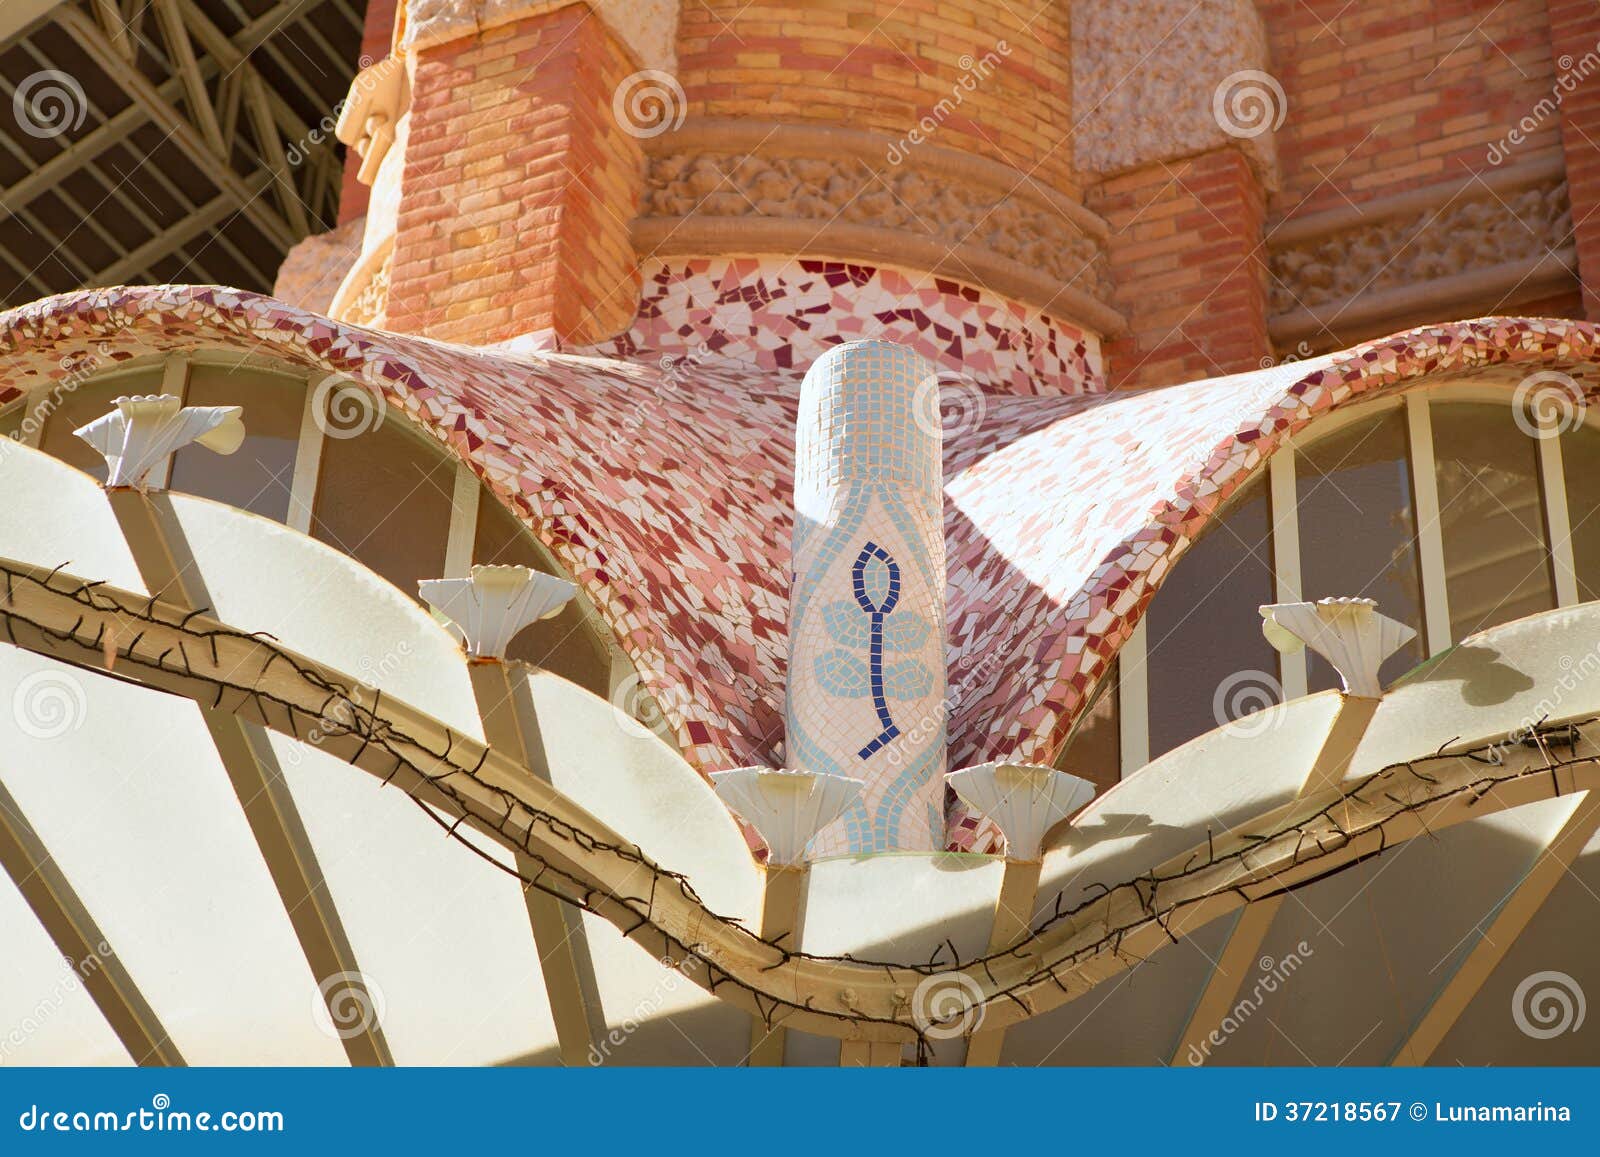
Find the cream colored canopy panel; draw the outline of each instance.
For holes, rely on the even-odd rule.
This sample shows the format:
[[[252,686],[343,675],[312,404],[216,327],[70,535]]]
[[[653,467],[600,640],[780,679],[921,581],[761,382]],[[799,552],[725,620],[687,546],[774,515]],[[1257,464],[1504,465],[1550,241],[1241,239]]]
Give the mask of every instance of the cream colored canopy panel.
[[[1527,805],[1404,843],[1383,856],[1302,889],[1284,903],[1240,987],[1240,994],[1260,1003],[1213,1052],[1208,1064],[1379,1065],[1391,1063],[1421,1016],[1452,977],[1461,958],[1479,942],[1493,912],[1513,890],[1576,804],[1568,797]],[[1507,1004],[1500,1004],[1494,1033],[1503,1042],[1518,1034]],[[1257,988],[1274,970],[1284,977],[1274,993]]]
[[[519,687],[523,714],[535,721],[538,739],[546,754],[550,783],[607,825],[635,840],[650,858],[687,875],[709,909],[740,920],[754,921],[760,911],[761,877],[743,835],[712,787],[649,729],[615,710],[611,704],[552,674],[531,670]]]
[[[313,1014],[318,989],[196,704],[151,692],[8,647],[0,649],[0,690],[21,709],[0,711],[0,779],[76,892],[185,1059],[191,1063],[340,1064],[346,1059],[337,1039],[320,1032]],[[48,693],[62,714],[38,714]]]
[[[803,950],[823,956],[851,956],[857,959],[923,963],[932,959],[969,961],[986,954],[1005,864],[996,858],[940,853],[905,853],[860,857],[843,857],[819,861],[809,871],[801,909]],[[785,1060],[791,1064],[836,1064],[839,1060],[839,1043],[796,1031],[790,1033]],[[960,1064],[964,1053],[964,1040],[932,1041],[930,1061],[936,1064]]]
[[[1341,699],[1335,692],[1326,692],[1271,707],[1234,724],[1211,731],[1161,756],[1093,801],[1046,851],[1038,894],[1039,913],[1068,909],[1206,840],[1208,831],[1216,835],[1291,800],[1304,783],[1333,723]]]
[[[403,700],[480,742],[483,734],[462,651],[448,631],[410,600],[352,558],[282,525],[207,499],[171,493],[157,497],[169,531],[179,531],[216,617],[244,630],[267,632],[284,646],[360,679],[368,688]],[[580,805],[635,840],[647,855],[687,875],[711,908],[731,916],[753,918],[759,909],[760,875],[739,829],[706,782],[666,744],[605,702],[546,672],[529,678],[540,741],[547,747],[552,784]],[[92,479],[39,452],[11,444],[0,462],[0,491],[28,495],[28,501],[0,509],[0,555],[51,567],[70,562],[68,570],[135,591],[146,592],[103,493]]]
[[[1595,897],[1600,895],[1600,838],[1597,834],[1586,846],[1553,890],[1535,920],[1509,948],[1479,994],[1440,1045],[1434,1063],[1474,1065],[1595,1065],[1600,1058],[1594,1035],[1595,997],[1600,991],[1600,954],[1593,950]],[[1561,992],[1586,994],[1587,1016],[1576,1032],[1572,1018],[1567,1018],[1567,1031],[1557,1031],[1555,1022],[1535,1023],[1540,1035],[1506,1032],[1505,1025],[1515,1008],[1525,1016],[1534,1011],[1541,989],[1547,998]],[[1545,1011],[1556,1009],[1554,1002]]]
[[[216,1063],[341,1063],[344,1052],[319,1003],[319,994],[195,705],[0,647],[0,687],[10,689],[37,670],[52,670],[86,690],[84,717],[72,735],[32,752],[0,731],[0,772],[113,939],[129,941],[120,955],[189,1060]],[[453,842],[411,799],[301,741],[268,735],[398,1063],[555,1062],[555,1034],[519,881],[505,849],[474,839],[491,863]],[[469,737],[483,736],[464,658],[452,637],[413,602],[346,556],[273,522],[203,499],[171,493],[155,499],[170,539],[181,544],[215,614],[364,680],[367,688],[415,704]],[[521,687],[552,777],[565,793],[628,833],[651,856],[685,873],[714,909],[755,921],[761,878],[738,827],[701,778],[672,750],[599,699],[553,675],[534,671]],[[673,973],[601,921],[591,921],[603,1022],[637,1036],[620,1061],[664,1060],[738,1062],[748,1045],[749,1018]],[[30,498],[0,509],[0,555],[99,577],[136,592],[144,589],[103,492],[90,478],[41,453],[8,444],[0,464],[0,489]],[[24,991],[53,991],[43,965],[30,968]],[[135,761],[159,756],[160,774],[121,775]],[[679,1020],[703,1043],[687,1051]]]
[[[1084,995],[1039,1016],[1012,1026],[1006,1033],[1000,1064],[1021,1066],[1124,1065],[1167,1064],[1198,997],[1235,926],[1238,913],[1232,913],[1194,931],[1174,944],[1168,944]]]
[[[202,498],[170,492],[158,501],[170,501],[175,526],[207,591],[204,600],[221,620],[268,632],[289,648],[350,674],[370,689],[408,700],[458,731],[482,741],[482,727],[459,646],[449,633],[415,602],[341,552],[278,523]]]
[[[361,969],[361,978],[397,1064],[493,1064],[521,1058],[544,1064],[557,1064],[555,1027],[518,879],[453,842],[407,795],[312,747],[275,734],[270,737]],[[496,848],[496,861],[509,866],[510,856]],[[368,1014],[354,1003],[349,1011],[357,1018]]]
[[[99,486],[91,478],[53,458],[6,439],[0,443],[0,518],[0,556],[33,560],[50,567],[64,566],[134,592],[148,593],[116,520]]]
[[[1528,617],[1470,637],[1408,674],[1385,696],[1352,761],[1347,778],[1360,778],[1395,762],[1442,749],[1470,748],[1507,734],[1530,735],[1533,729],[1600,714],[1600,616],[1592,603]]]
[[[0,1066],[65,1065],[123,1065],[131,1062],[129,1054],[109,1026],[84,986],[84,975],[62,955],[10,879],[0,876],[0,936],[6,948],[0,955]]]
[[[7,647],[0,649],[0,686],[11,709],[0,711],[0,779],[90,911],[186,1059],[197,1063],[255,1060],[282,1063],[341,1063],[339,1042],[318,1032],[309,1014],[317,988],[196,707]],[[0,507],[0,553],[53,567],[68,563],[139,592],[145,590],[102,491],[90,478],[42,454],[8,443],[0,460],[0,492],[15,497]]]
[[[761,877],[742,833],[707,783],[651,731],[616,711],[609,703],[550,673],[531,670],[515,681],[521,716],[531,722],[532,750],[542,750],[550,783],[616,831],[627,834],[655,861],[686,873],[709,909],[756,925],[761,903]],[[625,1064],[738,1064],[749,1049],[749,1016],[715,997],[678,972],[665,967],[603,919],[586,914],[581,918],[600,1002],[599,1020],[605,1031],[595,1053],[601,1060]]]

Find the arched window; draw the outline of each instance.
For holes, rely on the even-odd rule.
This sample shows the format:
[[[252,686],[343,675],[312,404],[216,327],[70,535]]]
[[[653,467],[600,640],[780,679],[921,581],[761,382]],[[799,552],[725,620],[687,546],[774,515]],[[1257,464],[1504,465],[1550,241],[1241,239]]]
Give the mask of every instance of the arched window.
[[[100,372],[81,367],[0,414],[0,433],[27,442],[103,481],[105,461],[72,432],[106,413],[119,395],[174,393],[190,405],[242,405],[248,436],[235,454],[223,457],[193,446],[174,454],[165,483],[170,489],[220,501],[288,525],[348,554],[414,599],[419,580],[466,572],[473,563],[513,563],[561,575],[553,557],[465,466],[354,382],[306,372],[269,360],[220,351],[197,352],[143,360]],[[615,649],[586,596],[581,593],[557,618],[529,626],[512,642],[510,656],[546,668],[602,696],[610,693]]]
[[[1145,670],[1150,699],[1160,707],[1149,714],[1150,755],[1157,755],[1217,725],[1217,715],[1235,712],[1241,703],[1261,707],[1280,699],[1276,655],[1261,633],[1258,606],[1273,601],[1274,581],[1270,510],[1265,480],[1258,477],[1236,491],[1223,514],[1189,549],[1147,611],[1145,622]],[[1230,669],[1218,680],[1216,663],[1225,655]]]
[[[1576,421],[1570,429],[1541,431],[1530,415],[1513,409],[1510,393],[1458,382],[1354,408],[1312,424],[1239,490],[1176,565],[1120,656],[1116,684],[1101,692],[1090,716],[1117,714],[1123,775],[1178,745],[1272,703],[1339,685],[1333,668],[1309,651],[1280,657],[1265,646],[1257,606],[1265,603],[1339,596],[1373,597],[1384,614],[1413,626],[1419,636],[1384,664],[1385,683],[1466,636],[1520,617],[1600,597],[1600,428]],[[1082,763],[1080,748],[1105,727],[1085,717],[1059,761]]]

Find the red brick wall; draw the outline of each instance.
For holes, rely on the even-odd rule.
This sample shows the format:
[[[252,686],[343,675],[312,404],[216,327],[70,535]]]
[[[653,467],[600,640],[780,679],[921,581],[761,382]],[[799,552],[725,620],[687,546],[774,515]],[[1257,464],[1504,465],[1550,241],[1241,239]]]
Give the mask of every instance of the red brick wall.
[[[398,0],[368,0],[359,60],[360,67],[366,67],[389,56]],[[353,149],[347,149],[341,189],[338,224],[342,224],[364,215],[368,208],[370,189],[356,178],[363,162]]]
[[[1237,149],[1225,148],[1185,160],[1150,166],[1106,180],[1092,192],[1089,204],[1112,225],[1109,254],[1116,283],[1114,303],[1130,321],[1130,332],[1105,347],[1112,387],[1162,386],[1257,368],[1272,352],[1266,333],[1266,273],[1261,242],[1265,208],[1263,191],[1251,164]]]
[[[1284,183],[1270,205],[1274,215],[1312,213],[1453,179],[1488,168],[1489,148],[1550,92],[1555,77],[1544,0],[1363,0],[1259,0],[1269,42],[1270,70],[1285,89],[1289,115],[1276,137]],[[1561,149],[1558,118],[1552,118],[1511,153],[1510,164]],[[1574,0],[1576,6],[1596,7],[1592,1]]]
[[[997,4],[988,0],[695,0],[683,4],[678,36],[679,78],[687,94],[689,116],[739,117],[795,124],[823,124],[881,131],[897,140],[951,95],[963,76],[972,76],[959,105],[949,104],[929,143],[975,154],[1031,172],[1066,194],[1078,190],[1071,166],[1070,53],[1067,2]],[[993,52],[996,59],[986,76],[972,75],[972,67]]]
[[[612,93],[634,69],[612,33],[582,5],[575,5],[420,51],[416,60],[411,117],[387,314],[390,329],[479,344],[546,329],[573,343],[599,340],[625,328],[637,304],[637,276],[629,234],[643,182],[639,142],[615,124]]]
[[[1600,55],[1600,5],[1593,0],[1550,0],[1552,57],[1572,88],[1563,88],[1560,122],[1583,293],[1582,316],[1600,322],[1600,74],[1594,67]]]

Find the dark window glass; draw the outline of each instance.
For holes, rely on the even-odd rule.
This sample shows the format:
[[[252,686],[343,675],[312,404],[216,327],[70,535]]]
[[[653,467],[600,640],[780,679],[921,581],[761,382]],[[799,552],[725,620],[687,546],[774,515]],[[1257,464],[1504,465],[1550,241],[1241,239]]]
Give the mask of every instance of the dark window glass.
[[[1073,733],[1056,762],[1058,769],[1093,782],[1102,791],[1119,781],[1121,777],[1120,727],[1118,668],[1115,661],[1102,679],[1089,708],[1081,717]]]
[[[1580,598],[1584,601],[1600,599],[1600,430],[1584,424],[1562,435],[1562,455],[1569,514],[1572,548]]]
[[[1555,607],[1555,597],[1541,501],[1536,440],[1520,430],[1511,407],[1502,404],[1436,403],[1430,405],[1452,641],[1501,623]]]
[[[1269,505],[1264,476],[1249,482],[1224,512],[1178,562],[1151,605],[1146,618],[1150,748],[1152,759],[1192,738],[1281,699],[1278,658],[1262,634],[1259,606],[1273,601],[1275,585],[1271,551]]]
[[[170,484],[172,489],[215,499],[281,522],[286,520],[303,410],[305,385],[303,379],[246,368],[191,367],[185,403],[192,406],[242,405],[247,438],[232,456],[221,456],[202,447],[185,447],[174,456]]]
[[[1418,637],[1387,660],[1379,674],[1387,685],[1424,658],[1421,590],[1405,412],[1398,409],[1352,425],[1296,451],[1296,480],[1302,597],[1311,600],[1327,597],[1362,597],[1376,599],[1380,612],[1417,630]],[[1309,690],[1339,688],[1340,680],[1331,664],[1307,648]]]
[[[149,369],[120,375],[108,380],[60,385],[37,391],[29,401],[29,415],[46,423],[40,449],[103,482],[108,474],[104,457],[72,432],[109,412],[116,397],[161,393],[163,370],[159,365]]]
[[[450,522],[456,461],[391,421],[347,436],[328,435],[324,440],[312,522],[314,537],[354,557],[413,599],[418,599],[418,581],[442,577]]]

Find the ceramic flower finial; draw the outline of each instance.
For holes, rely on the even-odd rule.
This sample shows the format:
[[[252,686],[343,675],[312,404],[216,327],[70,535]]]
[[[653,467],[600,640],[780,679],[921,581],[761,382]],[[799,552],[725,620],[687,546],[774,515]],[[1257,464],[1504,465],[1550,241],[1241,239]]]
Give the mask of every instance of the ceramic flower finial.
[[[246,437],[240,406],[184,407],[179,397],[167,394],[115,398],[113,411],[73,431],[106,459],[108,467],[107,488],[135,488],[143,491],[149,488],[149,475],[175,451],[193,442],[222,455],[233,454]]]
[[[1047,766],[991,762],[950,773],[946,779],[962,801],[994,822],[1006,837],[1008,860],[1037,860],[1041,854],[1043,840],[1051,828],[1086,804],[1095,795],[1095,786],[1088,781]]]
[[[1346,694],[1374,699],[1383,695],[1378,673],[1383,661],[1417,635],[1414,629],[1378,613],[1375,600],[1360,598],[1327,598],[1317,601],[1260,606],[1265,638],[1280,652],[1291,653],[1306,645],[1328,660],[1340,674]]]
[[[812,838],[840,817],[861,794],[862,782],[837,775],[761,767],[746,767],[714,773],[710,776],[717,796],[757,831],[769,848],[769,863],[775,866],[793,866],[805,862],[806,847]]]
[[[521,566],[473,566],[470,578],[424,580],[418,584],[421,597],[455,624],[464,638],[468,655],[476,659],[502,660],[511,641],[527,625],[558,613],[577,592],[576,586],[568,581]]]

